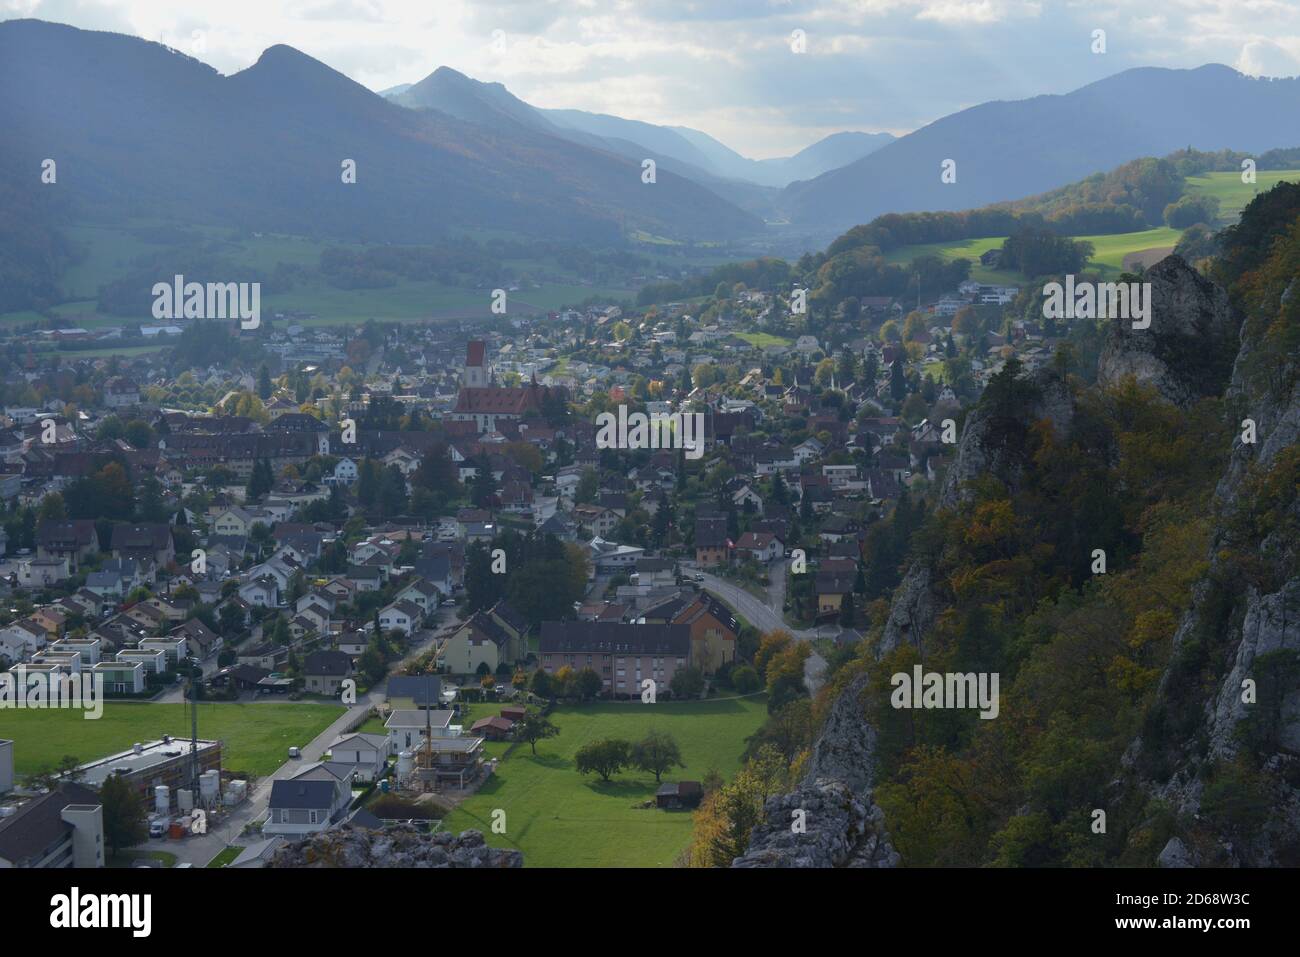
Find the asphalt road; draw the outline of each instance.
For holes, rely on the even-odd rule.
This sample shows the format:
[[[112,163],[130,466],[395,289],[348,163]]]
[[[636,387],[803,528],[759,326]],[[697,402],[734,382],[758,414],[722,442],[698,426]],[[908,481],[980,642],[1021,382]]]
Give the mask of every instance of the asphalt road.
[[[698,568],[694,570],[703,576],[702,587],[723,601],[762,633],[782,628],[798,640],[809,640],[820,636],[820,629],[794,629],[785,622],[782,612],[784,587],[769,586],[766,603],[741,587]],[[805,662],[804,681],[810,692],[815,693],[821,686],[827,661],[814,651]],[[771,563],[769,577],[784,579],[786,563],[784,559]]]

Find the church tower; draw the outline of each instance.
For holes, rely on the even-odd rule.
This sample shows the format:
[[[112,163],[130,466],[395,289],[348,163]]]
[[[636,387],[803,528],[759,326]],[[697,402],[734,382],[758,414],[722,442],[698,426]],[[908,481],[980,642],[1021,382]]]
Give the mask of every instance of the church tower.
[[[467,346],[467,355],[462,378],[462,386],[469,388],[476,388],[487,387],[491,381],[490,370],[486,358],[486,348],[483,340],[470,340]]]

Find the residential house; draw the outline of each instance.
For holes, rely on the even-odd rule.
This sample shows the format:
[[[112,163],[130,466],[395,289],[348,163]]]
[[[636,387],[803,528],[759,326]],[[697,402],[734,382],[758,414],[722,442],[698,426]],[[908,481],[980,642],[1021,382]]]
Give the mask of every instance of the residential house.
[[[354,674],[352,658],[343,653],[335,650],[319,650],[306,656],[302,667],[305,691],[328,696],[335,696],[339,694],[343,681]]]
[[[380,734],[354,732],[339,737],[331,744],[329,757],[331,763],[351,764],[354,769],[354,780],[363,783],[371,782],[383,774],[390,750],[388,737]]]
[[[443,644],[439,661],[453,673],[469,675],[485,673],[496,673],[500,668],[513,666],[526,655],[528,624],[503,598],[490,609],[477,612],[459,626]]]

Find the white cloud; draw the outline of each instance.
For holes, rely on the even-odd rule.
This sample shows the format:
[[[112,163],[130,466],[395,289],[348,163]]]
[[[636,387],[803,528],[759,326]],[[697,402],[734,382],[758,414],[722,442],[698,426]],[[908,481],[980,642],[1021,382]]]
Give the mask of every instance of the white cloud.
[[[1289,52],[1276,43],[1266,40],[1252,40],[1245,43],[1234,66],[1243,73],[1254,76],[1287,77],[1300,74],[1300,61]]]

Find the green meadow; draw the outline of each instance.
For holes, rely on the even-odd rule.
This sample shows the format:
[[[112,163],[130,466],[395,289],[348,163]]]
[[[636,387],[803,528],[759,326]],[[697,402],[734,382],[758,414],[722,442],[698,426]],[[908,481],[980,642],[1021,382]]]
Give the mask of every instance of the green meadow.
[[[586,743],[603,738],[640,739],[653,727],[675,737],[687,766],[664,774],[665,781],[701,780],[711,768],[729,779],[739,769],[746,738],[756,732],[767,716],[764,696],[644,705],[633,703],[558,708],[550,715],[561,734],[538,743],[535,757],[527,744],[519,744],[478,792],[458,806],[443,822],[445,828],[457,833],[469,828],[481,830],[491,845],[522,850],[526,867],[671,867],[690,842],[693,823],[692,813],[639,807],[654,798],[656,785],[653,775],[628,768],[604,784],[597,775],[579,775],[573,755]],[[492,832],[493,811],[505,811],[505,834]]]
[[[165,734],[175,737],[189,737],[191,724],[188,708],[185,704],[109,701],[99,719],[87,720],[80,710],[0,710],[0,737],[14,740],[15,773],[21,778],[55,764],[67,754],[84,763],[129,749],[134,743],[157,740]],[[266,776],[286,761],[288,747],[305,745],[344,713],[341,706],[299,702],[257,703],[205,702],[199,703],[199,738],[223,740],[223,768]]]
[[[1266,192],[1280,182],[1300,182],[1300,170],[1258,170],[1256,174],[1256,182],[1252,184],[1242,183],[1240,171],[1212,172],[1187,179],[1188,192],[1209,194],[1220,201],[1220,218],[1223,223],[1235,223],[1246,205],[1259,193]]]
[[[988,250],[1000,248],[1007,237],[987,237],[981,238],[901,247],[890,252],[885,258],[890,263],[907,263],[920,256],[933,255],[948,260],[966,258],[972,262],[971,278],[984,283],[1016,285],[1025,282],[1025,277],[1015,270],[988,269],[980,264],[979,257]],[[1119,276],[1124,258],[1132,253],[1175,246],[1182,230],[1160,227],[1131,233],[1073,237],[1093,244],[1095,251],[1087,269],[1100,273],[1104,278]]]

